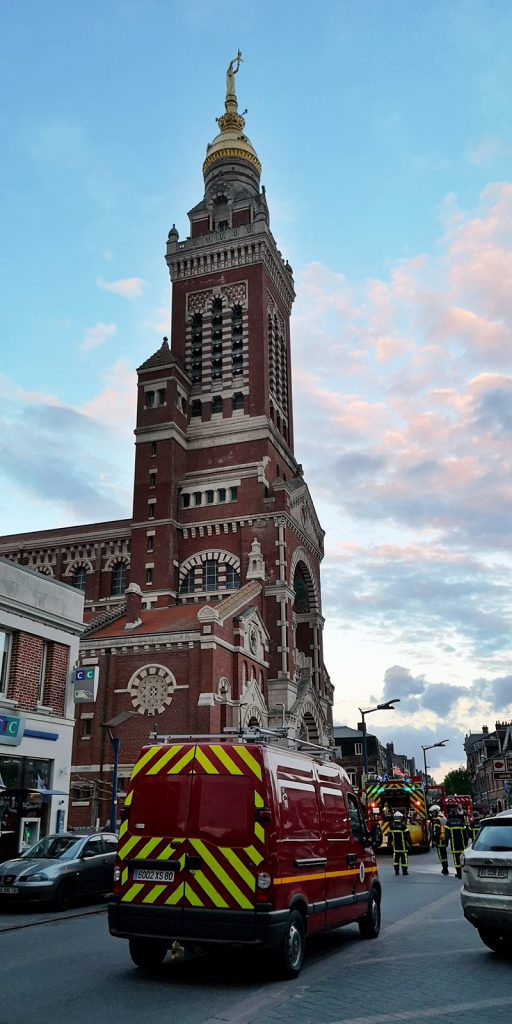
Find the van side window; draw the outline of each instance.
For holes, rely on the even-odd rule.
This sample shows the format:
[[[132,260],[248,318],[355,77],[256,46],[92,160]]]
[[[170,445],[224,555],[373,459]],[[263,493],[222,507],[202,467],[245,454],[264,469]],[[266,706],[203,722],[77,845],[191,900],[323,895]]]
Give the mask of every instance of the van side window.
[[[351,825],[351,829],[353,837],[360,842],[364,842],[366,835],[366,830],[364,826],[357,801],[352,794],[347,794],[348,811]]]
[[[318,802],[314,786],[306,783],[296,783],[280,781],[280,805],[283,830],[285,838],[321,838]]]
[[[342,789],[327,788],[322,786],[321,793],[324,811],[324,824],[326,837],[336,839],[348,839],[348,829],[347,814]]]

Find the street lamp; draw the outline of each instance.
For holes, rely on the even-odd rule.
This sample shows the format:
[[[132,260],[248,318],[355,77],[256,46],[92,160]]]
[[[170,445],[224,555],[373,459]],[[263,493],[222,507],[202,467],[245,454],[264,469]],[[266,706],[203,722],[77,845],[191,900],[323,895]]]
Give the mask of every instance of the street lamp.
[[[393,704],[400,702],[400,698],[394,698],[373,708],[363,711],[360,707],[359,709],[362,720],[362,729],[363,765],[363,771],[366,776],[368,773],[368,761],[366,737],[366,727],[365,716],[369,713],[379,710],[394,710]]]
[[[426,751],[432,749],[436,747],[443,747],[450,741],[446,738],[445,740],[437,742],[431,745],[422,745],[424,761],[425,792],[425,796],[426,796],[428,785],[428,777],[427,773],[428,769],[426,755]]]
[[[112,729],[117,727],[133,717],[138,717],[140,713],[132,711],[123,711],[106,722],[102,723],[102,728],[106,729],[113,751],[114,756],[111,799],[110,818],[110,827],[112,831],[116,831],[117,817],[117,803],[118,771],[120,744],[121,742],[119,737],[113,734]]]

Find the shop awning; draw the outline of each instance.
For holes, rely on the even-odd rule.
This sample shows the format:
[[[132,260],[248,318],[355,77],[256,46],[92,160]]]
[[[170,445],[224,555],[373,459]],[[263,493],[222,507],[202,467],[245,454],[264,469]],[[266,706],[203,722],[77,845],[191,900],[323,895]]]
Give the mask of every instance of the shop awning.
[[[3,796],[15,795],[23,793],[39,794],[43,796],[57,795],[62,796],[69,796],[68,792],[55,789],[51,789],[36,787],[13,787],[11,788],[6,788],[3,792]]]

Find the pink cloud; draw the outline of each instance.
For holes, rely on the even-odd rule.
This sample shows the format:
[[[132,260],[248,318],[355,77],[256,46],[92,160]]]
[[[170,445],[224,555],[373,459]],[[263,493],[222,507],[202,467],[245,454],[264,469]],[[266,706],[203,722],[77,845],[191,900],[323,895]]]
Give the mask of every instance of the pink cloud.
[[[124,278],[109,282],[105,281],[100,278],[97,279],[98,286],[107,291],[125,298],[132,299],[137,298],[142,296],[144,292],[144,282],[142,278],[138,277]]]

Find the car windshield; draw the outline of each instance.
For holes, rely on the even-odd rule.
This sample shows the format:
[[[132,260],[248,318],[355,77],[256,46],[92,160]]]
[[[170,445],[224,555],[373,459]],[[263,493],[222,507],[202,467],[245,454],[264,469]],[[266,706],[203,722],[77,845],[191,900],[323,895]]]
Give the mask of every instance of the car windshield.
[[[474,851],[491,852],[495,852],[512,851],[512,823],[495,824],[495,823],[483,826],[473,845]]]
[[[27,859],[72,859],[77,855],[79,847],[82,841],[81,837],[58,835],[60,836],[49,836],[42,839],[22,854],[22,858]]]

